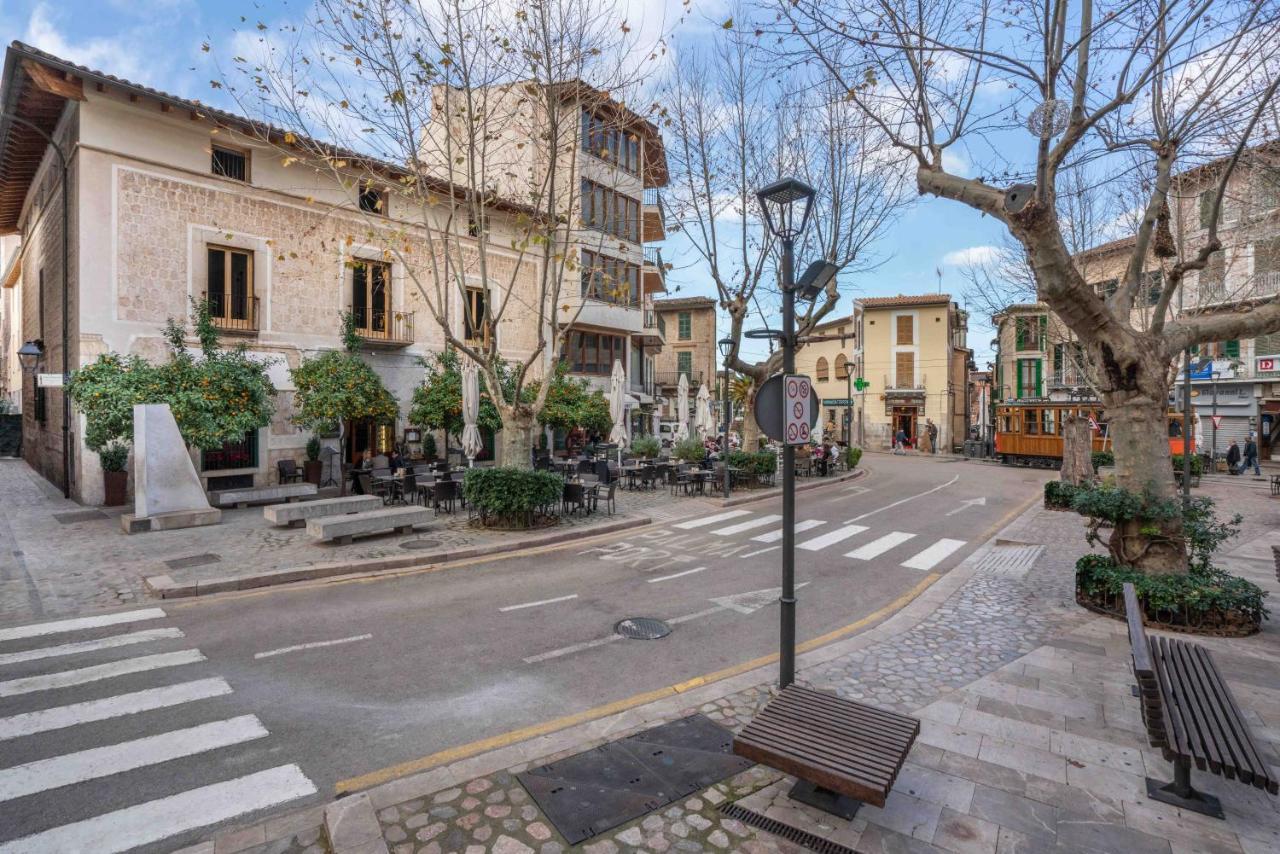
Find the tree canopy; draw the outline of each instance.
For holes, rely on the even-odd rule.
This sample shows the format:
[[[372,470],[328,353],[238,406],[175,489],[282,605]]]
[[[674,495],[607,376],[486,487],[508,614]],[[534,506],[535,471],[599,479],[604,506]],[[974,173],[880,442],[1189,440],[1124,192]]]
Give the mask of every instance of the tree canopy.
[[[296,389],[294,423],[310,429],[330,428],[346,420],[371,419],[380,422],[394,421],[399,413],[398,404],[376,373],[359,355],[359,337],[353,333],[354,326],[351,314],[342,315],[344,351],[327,351],[313,357],[305,358],[290,373]]]

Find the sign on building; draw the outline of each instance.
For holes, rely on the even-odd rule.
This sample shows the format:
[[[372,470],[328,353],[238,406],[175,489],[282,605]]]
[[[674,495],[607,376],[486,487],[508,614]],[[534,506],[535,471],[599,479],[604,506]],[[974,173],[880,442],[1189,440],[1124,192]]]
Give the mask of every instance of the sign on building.
[[[64,386],[64,375],[60,373],[41,373],[37,375],[37,387],[47,387],[60,388]]]
[[[1280,355],[1273,355],[1269,356],[1260,356],[1256,357],[1256,371],[1259,373],[1266,373],[1280,371]]]

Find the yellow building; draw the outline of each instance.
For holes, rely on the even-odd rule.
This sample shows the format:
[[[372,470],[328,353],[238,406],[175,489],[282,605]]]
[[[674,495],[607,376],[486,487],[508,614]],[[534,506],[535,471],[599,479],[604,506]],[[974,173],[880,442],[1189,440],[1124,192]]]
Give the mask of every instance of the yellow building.
[[[966,346],[967,316],[947,294],[863,298],[859,303],[862,318],[856,338],[861,343],[865,378],[870,385],[861,395],[863,445],[874,448],[891,448],[894,434],[901,429],[914,444],[930,420],[938,429],[938,450],[947,451],[964,440],[967,430],[967,378],[971,352]]]
[[[815,326],[796,355],[797,372],[810,377],[820,401],[819,422],[822,426],[824,439],[856,443],[858,435],[855,405],[858,396],[852,387],[852,382],[858,375],[858,338],[856,333],[858,315],[856,305],[854,313],[830,320]]]

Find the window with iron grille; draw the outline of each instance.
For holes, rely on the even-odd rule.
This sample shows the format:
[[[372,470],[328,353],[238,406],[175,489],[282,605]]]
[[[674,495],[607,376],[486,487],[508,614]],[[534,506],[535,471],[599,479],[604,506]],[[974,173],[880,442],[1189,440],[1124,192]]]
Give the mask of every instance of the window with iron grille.
[[[1198,272],[1198,279],[1199,297],[1201,302],[1216,302],[1225,299],[1225,251],[1219,250],[1209,256],[1206,267]]]
[[[388,214],[386,192],[369,184],[365,184],[360,190],[359,199],[359,206],[362,211],[386,216]]]
[[[244,182],[249,181],[249,157],[246,151],[228,148],[222,146],[212,145],[211,168],[212,174]]]
[[[34,417],[36,422],[43,425],[47,422],[47,403],[46,388],[42,386],[37,386],[34,390]]]
[[[465,315],[465,336],[468,341],[487,345],[489,340],[490,326],[487,316],[486,298],[485,291],[480,288],[467,288],[467,301]]]
[[[391,292],[390,288],[391,276],[389,263],[356,258],[352,263],[351,296],[351,310],[356,329],[366,333],[384,334],[388,332]]]
[[[220,448],[202,451],[202,471],[208,471],[251,468],[258,466],[258,430],[249,430],[241,440],[224,443]]]
[[[249,251],[214,245],[207,245],[207,283],[206,298],[210,314],[215,323],[221,321],[247,325],[253,322],[253,254]]]

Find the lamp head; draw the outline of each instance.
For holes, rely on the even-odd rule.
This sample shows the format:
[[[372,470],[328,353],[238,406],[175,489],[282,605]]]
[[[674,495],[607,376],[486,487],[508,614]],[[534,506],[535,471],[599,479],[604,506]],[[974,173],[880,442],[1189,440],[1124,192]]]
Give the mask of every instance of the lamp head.
[[[772,234],[782,239],[793,239],[804,230],[810,213],[812,200],[816,194],[813,188],[796,178],[784,178],[758,190],[757,197],[761,206],[766,225]]]
[[[718,343],[719,350],[722,356],[727,360],[733,349],[734,343],[731,338],[726,337],[719,340]]]
[[[28,374],[34,374],[39,366],[44,353],[44,347],[42,339],[35,339],[24,342],[17,352],[18,359],[24,372]]]
[[[797,294],[802,300],[813,301],[818,297],[839,271],[839,266],[827,261],[815,261],[809,265],[796,285]]]

